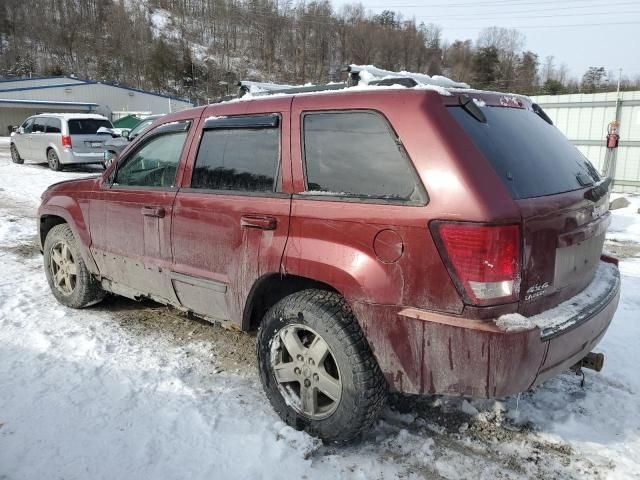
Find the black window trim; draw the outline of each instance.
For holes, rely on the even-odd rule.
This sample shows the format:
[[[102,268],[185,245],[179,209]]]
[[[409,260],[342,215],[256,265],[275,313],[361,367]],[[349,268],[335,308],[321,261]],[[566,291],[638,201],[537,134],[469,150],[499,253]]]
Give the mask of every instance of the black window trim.
[[[396,143],[400,148],[401,155],[408,164],[415,179],[418,189],[418,193],[421,198],[417,200],[393,199],[379,197],[335,195],[327,194],[315,195],[304,192],[292,194],[294,199],[302,199],[316,201],[325,201],[355,203],[389,205],[417,206],[420,207],[426,206],[429,202],[429,196],[411,158],[405,148],[400,137],[394,129],[387,117],[379,110],[368,108],[349,108],[347,109],[311,110],[301,112],[300,125],[300,139],[303,173],[305,190],[308,190],[307,176],[306,151],[304,133],[304,123],[305,117],[309,115],[328,114],[367,113],[377,115],[382,119],[391,135]]]
[[[274,198],[291,198],[292,194],[280,191],[275,191],[278,187],[282,188],[282,134],[281,114],[277,112],[262,114],[251,113],[224,117],[212,117],[207,119],[203,127],[198,146],[194,160],[191,182],[193,182],[193,173],[194,172],[205,131],[217,129],[221,130],[242,129],[279,129],[278,156],[276,166],[275,179],[272,191],[249,191],[218,189],[210,189],[190,187],[180,188],[180,192],[189,193],[197,193],[217,195]]]
[[[221,129],[252,129],[275,128],[280,128],[280,114],[276,113],[270,113],[268,114],[250,114],[233,116],[213,117],[207,118],[202,130]]]
[[[122,185],[115,183],[116,176],[120,168],[124,165],[141,149],[156,138],[163,135],[169,134],[187,132],[176,170],[176,174],[186,147],[190,129],[194,119],[186,119],[184,120],[179,120],[160,125],[147,133],[131,152],[129,152],[125,158],[118,162],[107,180],[102,184],[107,184],[111,190],[137,190],[160,191],[175,191],[179,190],[179,186],[175,185],[175,178],[173,186],[166,187],[128,185]]]

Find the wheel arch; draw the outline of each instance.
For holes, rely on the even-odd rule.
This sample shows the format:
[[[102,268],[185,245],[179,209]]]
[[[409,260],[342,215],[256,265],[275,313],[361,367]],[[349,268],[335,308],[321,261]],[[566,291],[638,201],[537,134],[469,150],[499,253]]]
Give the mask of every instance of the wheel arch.
[[[330,291],[341,294],[337,289],[326,283],[311,278],[294,275],[283,275],[279,273],[271,273],[262,276],[255,281],[250,291],[244,308],[242,322],[242,330],[247,331],[253,331],[257,330],[265,313],[270,308],[283,298],[297,292],[308,289],[314,289]]]
[[[50,230],[57,225],[65,223],[69,223],[64,218],[58,215],[49,214],[45,214],[40,216],[39,223],[39,233],[40,245],[43,246],[46,238]]]
[[[49,143],[46,148],[45,151],[45,159],[49,160],[48,159],[48,154],[50,150],[53,150],[56,154],[58,158],[59,162],[61,157],[58,147],[54,144],[56,143]]]
[[[90,252],[91,238],[80,207],[77,203],[68,197],[65,197],[66,201],[59,199],[57,200],[67,205],[63,208],[58,205],[46,205],[46,207],[41,207],[38,213],[38,237],[42,250],[47,235],[51,229],[57,225],[67,223],[78,241],[79,247],[84,261],[89,271],[94,274],[99,274],[97,266]]]

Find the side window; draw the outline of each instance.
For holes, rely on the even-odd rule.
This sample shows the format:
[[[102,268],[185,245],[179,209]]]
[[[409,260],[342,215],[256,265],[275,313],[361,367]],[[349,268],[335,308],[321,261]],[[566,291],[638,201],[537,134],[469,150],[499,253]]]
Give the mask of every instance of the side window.
[[[276,127],[268,128],[247,128],[216,128],[204,131],[196,160],[191,183],[192,188],[246,192],[272,192],[276,190],[279,166],[280,152],[280,129]]]
[[[172,128],[165,132],[154,134],[126,159],[122,165],[118,167],[113,184],[123,186],[160,187],[173,187],[177,169],[188,132],[189,123],[185,122],[179,130]],[[161,131],[163,126],[157,127]]]
[[[32,133],[45,133],[46,125],[46,121],[47,119],[43,117],[36,117],[35,121],[34,121]]]
[[[422,186],[414,169],[397,138],[385,119],[379,113],[364,111],[309,113],[304,115],[303,122],[304,155],[307,186],[306,195],[325,195],[366,199],[374,199],[424,202]]]
[[[33,129],[34,121],[35,120],[34,118],[30,118],[25,121],[22,126],[24,133],[32,133]]]
[[[46,121],[46,133],[61,133],[61,120],[57,118],[47,118]]]

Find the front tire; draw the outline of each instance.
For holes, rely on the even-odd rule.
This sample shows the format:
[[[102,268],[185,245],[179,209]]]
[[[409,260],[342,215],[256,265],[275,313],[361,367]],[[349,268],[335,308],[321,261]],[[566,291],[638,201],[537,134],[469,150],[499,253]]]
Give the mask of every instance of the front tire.
[[[15,144],[12,143],[10,147],[11,155],[13,163],[19,164],[23,164],[24,160],[20,155]]]
[[[386,382],[353,313],[343,298],[336,293],[318,290],[305,290],[285,297],[267,312],[260,327],[257,340],[258,361],[262,385],[272,406],[284,421],[293,427],[330,442],[344,443],[356,438],[376,420],[386,400]]]
[[[48,233],[44,243],[44,264],[46,276],[51,290],[54,296],[61,304],[73,308],[81,308],[98,303],[105,297],[106,293],[92,276],[88,270],[82,258],[78,244],[72,231],[68,224],[60,224],[53,227]]]
[[[59,160],[57,153],[53,149],[49,149],[47,152],[47,158],[48,164],[51,170],[56,171],[61,171],[62,169],[62,165]]]

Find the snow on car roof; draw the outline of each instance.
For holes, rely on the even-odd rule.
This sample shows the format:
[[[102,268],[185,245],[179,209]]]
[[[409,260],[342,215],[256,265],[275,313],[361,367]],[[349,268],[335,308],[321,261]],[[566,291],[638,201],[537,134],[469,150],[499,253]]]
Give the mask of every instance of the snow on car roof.
[[[58,118],[67,119],[92,119],[109,120],[105,116],[97,114],[79,113],[56,113],[52,112],[50,113],[44,112],[34,116],[53,116]]]

